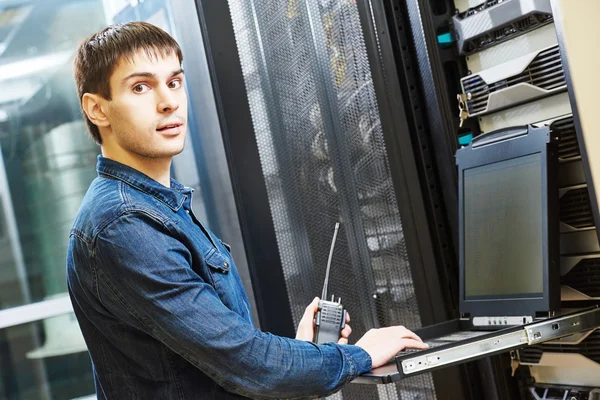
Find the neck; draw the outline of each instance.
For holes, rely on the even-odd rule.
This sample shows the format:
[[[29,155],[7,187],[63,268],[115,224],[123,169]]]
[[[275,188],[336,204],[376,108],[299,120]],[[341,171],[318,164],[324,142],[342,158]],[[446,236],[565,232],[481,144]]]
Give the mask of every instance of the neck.
[[[170,187],[170,169],[172,161],[172,157],[160,158],[156,158],[144,157],[139,155],[126,152],[121,149],[112,149],[108,147],[102,146],[102,155],[105,157],[135,169],[143,173],[154,180],[167,187]]]

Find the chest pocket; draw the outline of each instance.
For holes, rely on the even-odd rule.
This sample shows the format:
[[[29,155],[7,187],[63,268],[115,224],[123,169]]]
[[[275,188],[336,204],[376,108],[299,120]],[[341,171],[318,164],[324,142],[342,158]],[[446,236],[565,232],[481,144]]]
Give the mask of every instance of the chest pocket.
[[[242,310],[240,302],[241,295],[236,281],[235,273],[231,269],[231,260],[222,252],[215,250],[205,259],[213,282],[213,286],[216,292],[223,303],[227,307],[231,310],[241,315],[241,310]]]
[[[213,250],[211,254],[206,258],[206,262],[211,272],[215,272],[223,274],[228,274],[231,268],[231,266],[228,258],[218,251]]]
[[[230,251],[230,246],[219,240],[223,247],[221,250],[212,250],[206,259],[206,263],[213,281],[213,286],[223,303],[230,309],[238,314],[252,324],[252,318],[246,294],[241,281],[235,269],[232,270]]]
[[[227,251],[227,252],[231,254],[231,246],[228,244],[219,239],[220,242]]]

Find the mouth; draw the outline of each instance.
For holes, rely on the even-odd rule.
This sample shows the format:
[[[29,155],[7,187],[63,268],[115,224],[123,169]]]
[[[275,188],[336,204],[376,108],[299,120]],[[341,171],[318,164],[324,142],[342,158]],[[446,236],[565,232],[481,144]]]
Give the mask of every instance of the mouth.
[[[158,127],[156,130],[162,134],[169,135],[175,135],[181,133],[183,125],[183,123],[179,122],[173,122],[175,123],[164,124]]]

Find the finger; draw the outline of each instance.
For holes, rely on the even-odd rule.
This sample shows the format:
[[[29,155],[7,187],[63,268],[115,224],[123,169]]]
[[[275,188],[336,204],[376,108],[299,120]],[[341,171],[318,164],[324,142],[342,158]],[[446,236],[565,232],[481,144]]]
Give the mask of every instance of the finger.
[[[337,343],[340,344],[348,344],[348,340],[347,338],[343,338],[343,337],[339,339]]]
[[[402,337],[417,340],[415,341],[423,342],[421,338],[413,332],[403,327],[402,328],[403,332],[402,333]]]
[[[318,310],[319,297],[315,297],[311,303],[307,306],[304,313],[304,317],[308,318],[312,318]]]
[[[405,349],[407,348],[420,349],[424,350],[429,348],[429,345],[420,341],[419,341],[412,339],[404,339],[402,340],[403,348]]]
[[[346,325],[344,329],[341,332],[341,336],[348,339],[352,332],[352,327],[351,329],[350,325]]]
[[[346,323],[350,322],[351,318],[350,320],[350,315],[347,311],[346,314]]]

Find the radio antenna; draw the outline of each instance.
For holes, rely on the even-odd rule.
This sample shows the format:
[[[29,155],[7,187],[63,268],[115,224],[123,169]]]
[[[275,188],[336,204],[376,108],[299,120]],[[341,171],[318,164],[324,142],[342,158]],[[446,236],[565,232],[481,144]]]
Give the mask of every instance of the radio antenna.
[[[338,232],[339,228],[339,222],[336,222],[335,228],[328,259],[325,278],[322,294],[321,300],[326,300],[328,285],[329,275],[332,259],[334,249]]]

